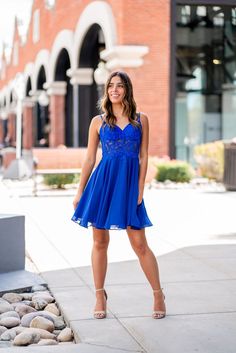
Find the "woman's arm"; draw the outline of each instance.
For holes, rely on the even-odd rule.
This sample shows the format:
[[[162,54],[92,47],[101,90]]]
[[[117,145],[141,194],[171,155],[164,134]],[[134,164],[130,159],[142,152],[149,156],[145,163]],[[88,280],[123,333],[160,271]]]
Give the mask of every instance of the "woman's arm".
[[[140,159],[139,179],[139,189],[138,204],[142,203],[144,188],[146,175],[147,171],[148,159],[148,155],[149,135],[149,124],[147,115],[146,115],[142,113],[140,116],[142,127],[142,139],[140,148],[139,161]]]
[[[86,157],[83,163],[82,169],[79,186],[75,197],[73,203],[74,209],[76,208],[79,201],[86,185],[92,171],[94,167],[96,161],[96,157],[97,149],[99,142],[99,129],[101,124],[101,120],[100,116],[95,116],[91,121],[89,129],[88,144],[86,155]]]

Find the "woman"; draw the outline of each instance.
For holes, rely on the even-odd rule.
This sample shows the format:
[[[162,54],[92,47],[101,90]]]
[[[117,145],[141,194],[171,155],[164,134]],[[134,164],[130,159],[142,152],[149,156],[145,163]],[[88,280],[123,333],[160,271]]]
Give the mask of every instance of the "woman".
[[[98,319],[106,318],[106,308],[107,294],[104,287],[107,265],[107,252],[109,241],[109,229],[126,229],[131,245],[138,257],[141,266],[153,290],[154,298],[154,309],[152,317],[158,319],[165,317],[165,310],[164,296],[160,284],[158,267],[156,259],[149,247],[146,240],[144,228],[153,225],[148,217],[143,200],[144,186],[148,160],[148,142],[149,128],[147,115],[140,113],[136,114],[136,104],[133,97],[133,90],[131,81],[128,75],[124,72],[117,71],[112,73],[106,83],[104,96],[101,102],[101,108],[105,113],[100,116],[96,116],[92,119],[89,130],[87,154],[83,165],[79,187],[73,202],[75,211],[72,220],[85,227],[92,225],[93,231],[92,265],[96,294],[96,301],[94,317]],[[102,145],[102,159],[92,174],[96,159],[96,154],[99,141]]]

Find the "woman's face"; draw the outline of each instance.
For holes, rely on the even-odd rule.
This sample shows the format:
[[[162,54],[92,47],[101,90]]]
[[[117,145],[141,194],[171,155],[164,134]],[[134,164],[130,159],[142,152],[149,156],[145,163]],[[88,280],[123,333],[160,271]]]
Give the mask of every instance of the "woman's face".
[[[108,96],[111,103],[116,104],[121,104],[125,95],[125,88],[123,83],[120,77],[118,76],[113,76],[108,86]]]

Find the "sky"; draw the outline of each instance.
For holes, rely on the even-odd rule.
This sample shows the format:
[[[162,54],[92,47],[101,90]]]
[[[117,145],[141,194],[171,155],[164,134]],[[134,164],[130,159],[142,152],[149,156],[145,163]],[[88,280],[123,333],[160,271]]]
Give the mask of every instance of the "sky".
[[[0,0],[0,56],[2,52],[3,42],[9,47],[12,45],[13,34],[14,28],[14,20],[16,15],[20,23],[19,30],[20,34],[25,35],[28,27],[33,0]],[[9,48],[8,50],[9,53]]]

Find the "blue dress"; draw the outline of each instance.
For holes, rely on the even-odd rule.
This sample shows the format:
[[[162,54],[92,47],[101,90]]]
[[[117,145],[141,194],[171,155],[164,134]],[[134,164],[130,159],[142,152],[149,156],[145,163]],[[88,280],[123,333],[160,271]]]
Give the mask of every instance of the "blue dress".
[[[152,224],[148,217],[143,200],[138,206],[138,198],[139,159],[139,153],[142,134],[142,128],[139,113],[137,119],[139,123],[138,127],[134,126],[130,123],[122,129],[116,125],[112,128],[101,118],[103,122],[99,132],[100,139],[102,147],[102,158],[98,165],[90,177],[85,188],[72,218],[73,221],[86,228],[91,225],[99,229],[125,229],[129,226],[134,229],[141,229],[145,227],[152,226]]]

